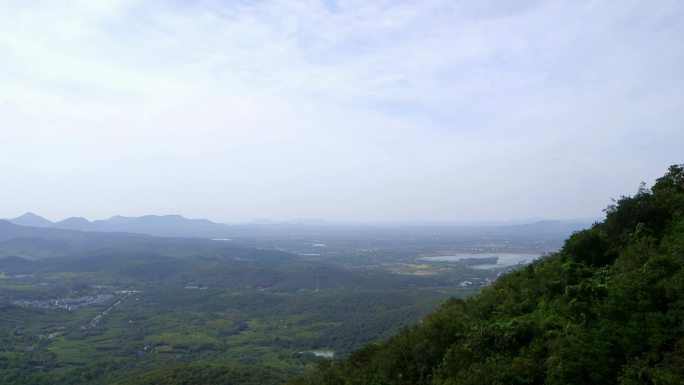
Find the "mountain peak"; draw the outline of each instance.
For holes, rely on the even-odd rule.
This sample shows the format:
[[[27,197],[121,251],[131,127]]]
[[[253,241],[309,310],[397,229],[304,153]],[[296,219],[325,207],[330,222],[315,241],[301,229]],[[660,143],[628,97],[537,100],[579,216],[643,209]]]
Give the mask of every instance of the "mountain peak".
[[[88,230],[91,223],[86,219],[82,217],[70,217],[55,223],[52,227],[64,229],[83,230]]]
[[[34,213],[29,211],[22,215],[13,219],[30,218],[37,218],[44,219],[44,218]]]
[[[89,222],[88,220],[82,217],[69,217],[57,223],[71,222],[74,223],[84,223]]]
[[[114,224],[121,224],[128,223],[135,220],[137,218],[135,217],[128,217],[119,215],[115,215],[106,220],[102,221]]]
[[[12,223],[20,226],[35,227],[50,227],[54,223],[42,217],[31,212],[28,212],[20,216],[9,220],[8,221]]]

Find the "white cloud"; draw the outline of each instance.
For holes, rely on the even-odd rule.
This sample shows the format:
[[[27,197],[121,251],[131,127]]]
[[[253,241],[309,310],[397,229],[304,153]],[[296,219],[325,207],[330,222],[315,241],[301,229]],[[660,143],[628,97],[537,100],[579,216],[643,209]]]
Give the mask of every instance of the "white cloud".
[[[68,1],[60,2],[4,2],[0,7],[0,150],[4,155],[0,171],[17,189],[0,193],[12,215],[28,209],[57,217],[74,214],[93,216],[170,212],[228,220],[268,216],[287,217],[317,216],[333,219],[491,219],[517,217],[580,217],[596,215],[610,197],[631,192],[641,180],[655,177],[678,158],[684,139],[682,48],[684,6],[679,2],[516,2],[505,9],[500,2],[396,1],[365,2],[271,1],[257,2],[199,2]]]

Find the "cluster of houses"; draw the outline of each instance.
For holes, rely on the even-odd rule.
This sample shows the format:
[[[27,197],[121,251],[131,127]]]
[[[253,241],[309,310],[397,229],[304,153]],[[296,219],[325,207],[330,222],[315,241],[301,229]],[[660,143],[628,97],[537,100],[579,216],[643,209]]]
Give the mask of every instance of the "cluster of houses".
[[[115,295],[110,293],[106,293],[104,294],[99,294],[77,297],[67,297],[55,299],[39,300],[17,300],[13,301],[13,304],[21,306],[48,308],[59,308],[69,310],[74,310],[85,307],[103,303],[111,300]]]

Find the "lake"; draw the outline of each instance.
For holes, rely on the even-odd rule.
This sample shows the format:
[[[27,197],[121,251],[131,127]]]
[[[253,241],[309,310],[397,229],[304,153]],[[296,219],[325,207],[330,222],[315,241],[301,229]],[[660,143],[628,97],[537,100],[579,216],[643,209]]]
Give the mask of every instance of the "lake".
[[[492,253],[470,254],[463,253],[465,254],[456,254],[443,256],[423,257],[419,259],[438,262],[456,262],[468,259],[485,259],[496,258],[497,262],[494,264],[486,264],[472,265],[471,268],[482,269],[488,269],[514,266],[523,263],[528,263],[540,257],[540,254],[508,253]]]

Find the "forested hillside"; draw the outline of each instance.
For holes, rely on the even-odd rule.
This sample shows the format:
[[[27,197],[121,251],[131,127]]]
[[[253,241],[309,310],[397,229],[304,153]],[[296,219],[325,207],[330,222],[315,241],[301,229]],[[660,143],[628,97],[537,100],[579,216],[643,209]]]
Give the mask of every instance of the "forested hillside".
[[[589,229],[572,235],[561,251],[499,279],[495,285],[467,300],[450,300],[421,322],[402,331],[385,342],[366,346],[341,362],[325,362],[307,376],[289,381],[291,385],[327,385],[511,384],[683,384],[684,377],[684,168],[675,165],[649,189],[642,187],[633,197],[623,197],[606,209],[606,219]]]

